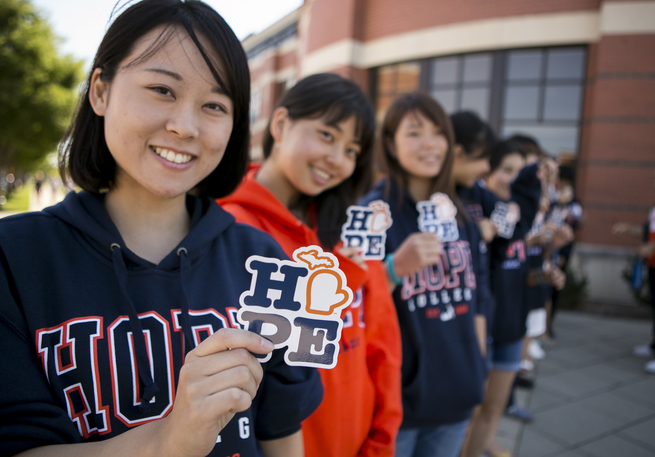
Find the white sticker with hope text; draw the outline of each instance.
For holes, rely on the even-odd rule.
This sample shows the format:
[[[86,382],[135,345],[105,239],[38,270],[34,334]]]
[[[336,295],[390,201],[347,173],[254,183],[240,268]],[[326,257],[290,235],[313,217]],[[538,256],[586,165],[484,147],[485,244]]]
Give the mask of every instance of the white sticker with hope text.
[[[419,213],[418,222],[419,230],[423,232],[436,234],[441,242],[457,241],[459,238],[459,232],[456,218],[457,212],[457,208],[450,198],[444,193],[437,192],[432,195],[429,200],[417,202],[416,206]]]
[[[354,294],[347,285],[345,274],[341,271],[336,257],[316,246],[298,248],[293,254],[293,260],[283,260],[258,256],[248,257],[245,268],[252,274],[250,289],[240,296],[240,308],[236,316],[244,328],[264,336],[272,342],[276,349],[287,347],[284,358],[287,365],[323,368],[335,368],[337,361],[343,324],[340,312],[352,303]],[[271,353],[264,357],[259,357],[260,362],[270,361]]]
[[[365,260],[381,260],[385,258],[386,231],[392,224],[391,214],[388,204],[380,200],[372,201],[368,206],[359,206],[353,205],[348,207],[347,211],[348,219],[343,225],[340,238],[343,243],[344,247],[350,247],[357,248],[360,252],[361,258]]]
[[[514,202],[506,203],[498,200],[495,205],[494,209],[490,216],[490,220],[497,228],[498,232],[498,236],[507,239],[512,239],[516,225],[520,219],[520,208],[518,204]]]

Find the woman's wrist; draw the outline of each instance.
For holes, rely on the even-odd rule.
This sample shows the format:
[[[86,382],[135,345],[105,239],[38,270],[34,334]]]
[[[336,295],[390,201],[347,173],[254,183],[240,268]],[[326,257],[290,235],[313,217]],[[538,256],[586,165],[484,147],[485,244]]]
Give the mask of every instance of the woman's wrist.
[[[386,261],[387,270],[392,281],[397,285],[403,284],[402,283],[402,277],[399,278],[396,273],[393,261],[394,257],[394,253],[388,253],[385,259]]]

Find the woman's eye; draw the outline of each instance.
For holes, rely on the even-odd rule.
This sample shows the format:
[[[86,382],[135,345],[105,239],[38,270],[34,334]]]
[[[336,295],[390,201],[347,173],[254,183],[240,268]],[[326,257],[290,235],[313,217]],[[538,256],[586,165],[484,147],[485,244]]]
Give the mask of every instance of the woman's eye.
[[[348,148],[346,151],[349,156],[355,158],[357,158],[360,154],[361,151],[359,149],[353,148]]]
[[[162,95],[168,96],[173,94],[172,93],[171,90],[166,87],[160,86],[154,86],[156,87],[151,87],[151,91],[152,90]]]
[[[325,140],[331,141],[333,140],[333,136],[330,132],[321,130],[320,132],[321,136],[323,136]]]
[[[227,110],[223,105],[215,103],[211,103],[204,105],[208,108],[213,111],[225,113],[227,113]]]

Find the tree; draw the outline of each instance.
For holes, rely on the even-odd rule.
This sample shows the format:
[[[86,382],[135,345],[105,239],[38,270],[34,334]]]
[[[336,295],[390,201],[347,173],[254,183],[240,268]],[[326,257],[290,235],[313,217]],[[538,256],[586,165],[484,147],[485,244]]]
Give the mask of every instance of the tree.
[[[39,14],[29,0],[0,0],[0,171],[13,167],[18,171],[29,171],[35,168],[49,152],[53,151],[63,135],[75,106],[78,86],[82,76],[82,62],[70,56],[60,56],[57,49],[60,39],[54,34],[49,25]]]

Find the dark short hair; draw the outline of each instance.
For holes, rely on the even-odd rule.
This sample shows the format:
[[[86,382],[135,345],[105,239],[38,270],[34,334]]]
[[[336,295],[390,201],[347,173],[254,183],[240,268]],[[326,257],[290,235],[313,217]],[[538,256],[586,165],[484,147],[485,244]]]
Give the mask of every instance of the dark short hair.
[[[486,123],[475,113],[471,111],[461,111],[451,115],[450,117],[453,127],[455,139],[455,143],[461,145],[466,155],[471,156],[479,150],[483,152],[476,154],[476,159],[489,158],[492,149],[496,142],[496,137],[490,126]]]
[[[524,158],[527,157],[525,151],[521,148],[519,143],[511,139],[498,142],[492,150],[490,158],[490,173],[496,170],[500,165],[504,159],[506,157],[513,154],[517,154]]]
[[[247,58],[239,41],[222,17],[208,5],[199,0],[143,0],[129,6],[116,18],[107,31],[99,47],[72,122],[61,143],[59,150],[59,168],[63,178],[69,175],[73,182],[86,191],[98,194],[103,189],[111,188],[115,177],[116,164],[106,144],[104,132],[104,120],[93,111],[89,99],[91,77],[96,67],[102,70],[101,77],[104,82],[111,82],[120,68],[121,63],[129,56],[138,40],[157,27],[165,26],[157,40],[140,56],[127,65],[132,65],[150,57],[163,47],[176,33],[175,27],[184,28],[197,47],[219,86],[230,97],[234,106],[232,131],[223,158],[219,164],[195,189],[197,194],[217,198],[229,194],[240,182],[248,167],[250,79]],[[213,49],[205,49],[199,41],[199,34],[212,44]],[[216,53],[224,70],[219,73],[215,60],[210,56],[212,51]]]
[[[454,135],[451,121],[443,107],[431,96],[422,92],[413,92],[401,95],[394,100],[385,115],[381,128],[379,142],[383,158],[385,171],[388,173],[390,180],[395,181],[399,190],[398,201],[400,205],[402,201],[402,193],[408,184],[408,172],[402,168],[397,156],[395,148],[395,135],[402,121],[406,115],[420,113],[441,129],[448,142],[448,149],[440,171],[432,180],[430,193],[441,192],[446,194],[458,208],[458,217],[460,221],[469,219],[456,193],[452,173],[454,158],[453,150],[454,140]],[[390,192],[390,181],[387,181],[386,195]]]
[[[542,158],[546,155],[535,138],[531,136],[523,134],[516,134],[512,136],[507,140],[514,142],[521,151],[525,157],[532,154],[540,158]]]
[[[356,159],[355,170],[351,176],[333,188],[327,190],[316,196],[301,196],[300,200],[291,204],[307,214],[313,206],[318,237],[324,247],[331,249],[338,243],[342,226],[347,217],[346,208],[354,203],[368,189],[371,176],[371,159],[375,128],[374,112],[369,100],[356,83],[339,75],[330,73],[321,73],[308,76],[298,82],[281,97],[275,109],[282,107],[287,109],[289,118],[294,121],[301,119],[320,119],[328,125],[335,125],[354,117],[356,121],[356,134],[359,138],[360,152]],[[271,119],[264,133],[263,144],[263,154],[266,159],[270,156],[274,143],[271,131]]]
[[[568,165],[561,164],[559,167],[559,181],[565,181],[569,182],[573,186],[575,186],[575,169]]]

